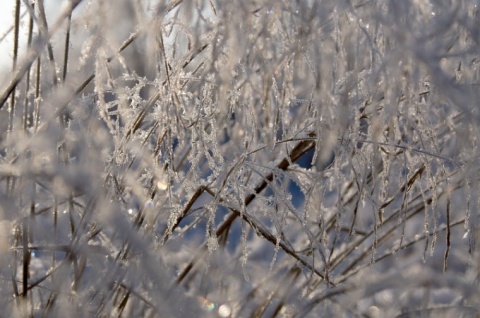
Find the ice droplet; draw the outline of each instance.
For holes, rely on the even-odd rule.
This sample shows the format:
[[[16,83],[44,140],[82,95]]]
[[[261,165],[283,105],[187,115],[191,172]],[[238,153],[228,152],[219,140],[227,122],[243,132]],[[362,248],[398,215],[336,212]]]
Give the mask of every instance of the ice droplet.
[[[163,191],[166,190],[167,190],[168,186],[168,185],[165,181],[161,180],[157,182],[157,187],[158,189]]]
[[[231,315],[232,311],[229,305],[224,304],[220,306],[218,310],[218,313],[220,317],[229,317]]]

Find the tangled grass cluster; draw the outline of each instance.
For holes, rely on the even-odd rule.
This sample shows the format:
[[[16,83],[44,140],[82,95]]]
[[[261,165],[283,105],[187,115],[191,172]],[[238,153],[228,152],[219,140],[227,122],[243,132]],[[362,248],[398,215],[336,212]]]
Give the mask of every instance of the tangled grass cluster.
[[[480,260],[475,241],[479,219],[479,123],[479,1],[465,0],[340,1],[242,0],[100,0],[29,1],[14,0],[13,26],[0,40],[11,41],[10,62],[0,83],[0,309],[9,317],[181,317],[299,317],[310,316],[381,317],[429,315],[478,316],[480,311],[478,276]]]

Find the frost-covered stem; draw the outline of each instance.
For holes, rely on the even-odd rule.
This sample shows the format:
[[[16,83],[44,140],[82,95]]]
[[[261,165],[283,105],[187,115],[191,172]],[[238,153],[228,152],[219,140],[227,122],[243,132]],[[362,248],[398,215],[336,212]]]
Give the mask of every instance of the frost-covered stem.
[[[4,106],[6,99],[11,95],[14,90],[16,86],[24,77],[26,72],[28,72],[30,68],[33,63],[40,55],[42,51],[44,46],[48,44],[50,39],[56,32],[65,19],[68,17],[81,1],[82,0],[77,0],[75,1],[71,1],[71,5],[65,10],[64,10],[48,33],[43,35],[39,40],[37,44],[33,46],[27,53],[25,57],[25,61],[16,69],[11,77],[9,82],[5,88],[0,92],[0,109]]]
[[[239,217],[243,218],[248,223],[256,230],[260,233],[270,242],[275,246],[277,245],[277,241],[276,237],[260,227],[260,224],[256,224],[245,212],[241,213],[241,212],[231,207],[228,207],[232,212],[222,224],[217,228],[215,235],[219,237],[230,228],[233,222]],[[285,170],[290,166],[290,162],[295,162],[304,154],[315,147],[315,139],[300,141],[292,150],[288,158],[284,158],[277,166],[278,169]],[[256,196],[262,192],[274,178],[275,174],[272,172],[264,178],[262,182],[255,187],[254,191],[245,198],[244,203],[246,207],[254,200]],[[281,242],[280,247],[288,254],[292,256],[306,266],[324,280],[323,273],[321,273],[305,260],[298,255],[289,247],[285,243]],[[176,279],[179,284],[192,268],[199,256],[196,256]],[[202,255],[205,253],[206,245],[204,244],[202,248]],[[215,197],[216,195],[213,191],[209,191],[210,194]],[[220,202],[224,202],[223,198]],[[194,196],[198,193],[196,192]]]

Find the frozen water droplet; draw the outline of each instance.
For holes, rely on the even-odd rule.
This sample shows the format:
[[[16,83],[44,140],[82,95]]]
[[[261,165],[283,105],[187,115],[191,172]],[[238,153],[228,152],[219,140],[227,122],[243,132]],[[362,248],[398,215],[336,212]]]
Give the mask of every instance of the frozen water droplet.
[[[219,313],[220,317],[229,317],[231,315],[232,311],[229,305],[224,304],[220,306],[218,310],[218,315]]]
[[[157,187],[158,189],[163,191],[166,190],[167,190],[168,186],[168,184],[163,180],[161,180],[157,182]]]

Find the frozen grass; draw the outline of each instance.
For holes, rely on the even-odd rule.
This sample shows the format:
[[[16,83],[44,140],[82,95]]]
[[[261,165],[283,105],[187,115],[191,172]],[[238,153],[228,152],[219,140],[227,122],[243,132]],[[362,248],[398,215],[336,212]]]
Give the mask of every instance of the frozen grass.
[[[0,94],[0,306],[7,317],[67,317],[194,317],[415,316],[478,316],[480,310],[478,276],[480,259],[475,243],[479,217],[478,88],[480,43],[478,1],[242,1],[193,0],[155,1],[64,1],[52,10],[52,2],[16,0],[12,30],[3,39],[13,39],[11,70],[3,73]]]

